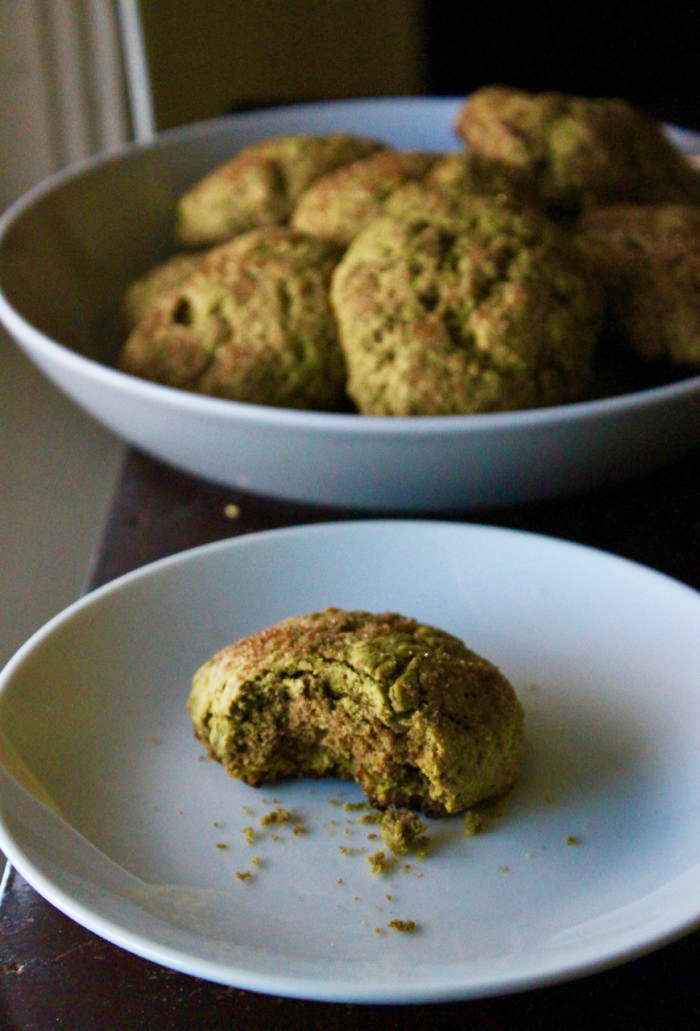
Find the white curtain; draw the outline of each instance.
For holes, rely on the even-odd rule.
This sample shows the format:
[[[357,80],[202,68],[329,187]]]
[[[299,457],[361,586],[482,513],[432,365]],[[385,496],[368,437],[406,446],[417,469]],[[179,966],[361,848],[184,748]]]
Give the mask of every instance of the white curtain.
[[[108,149],[130,138],[132,130],[123,50],[121,6],[116,0],[1,0],[0,13],[0,208],[5,206],[34,183],[54,171],[88,155]],[[126,4],[123,9],[129,11],[134,5]]]
[[[83,586],[92,550],[96,546],[119,468],[123,446],[65,398],[32,367],[4,332],[0,332],[0,611],[0,667],[33,630],[75,598]],[[126,141],[132,134],[126,59],[122,60],[122,5],[115,0],[0,0],[0,210],[53,171]]]

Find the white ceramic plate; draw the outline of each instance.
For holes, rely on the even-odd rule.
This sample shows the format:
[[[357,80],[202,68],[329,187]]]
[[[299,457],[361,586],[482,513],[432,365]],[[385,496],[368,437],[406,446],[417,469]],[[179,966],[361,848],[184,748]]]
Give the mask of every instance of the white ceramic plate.
[[[646,470],[681,453],[700,437],[700,376],[607,399],[533,411],[466,416],[392,418],[291,411],[197,396],[116,372],[113,364],[124,335],[118,315],[125,285],[169,252],[175,201],[186,187],[210,168],[253,140],[282,133],[349,131],[374,136],[401,147],[446,151],[461,146],[451,127],[461,99],[399,98],[319,103],[247,113],[166,132],[147,145],[126,148],[55,176],[20,200],[0,220],[0,319],[31,360],[64,392],[120,437],[178,468],[213,481],[274,496],[327,504],[390,510],[431,510],[513,504],[555,495]],[[700,152],[699,135],[669,128],[676,143],[687,152]]]
[[[0,679],[0,738],[5,765],[0,781],[0,844],[25,877],[58,908],[111,942],[175,969],[241,988],[323,1000],[410,1002],[474,997],[540,986],[604,968],[665,943],[696,926],[700,913],[700,691],[700,600],[694,591],[650,570],[593,550],[529,534],[459,524],[383,520],[295,528],[253,535],[184,553],[129,575],[81,600],[45,627],[17,654]],[[359,788],[333,780],[289,783],[257,791],[227,777],[194,740],[185,708],[191,674],[216,648],[279,619],[330,604],[403,612],[450,630],[497,663],[512,680],[527,710],[528,757],[521,782],[481,836],[464,837],[461,817],[429,822],[434,847],[426,859],[381,876],[372,873],[366,857],[378,846],[342,803],[361,800]],[[296,815],[309,833],[295,835],[291,826],[260,827],[261,817],[279,803]],[[392,919],[416,921],[414,934],[391,929]],[[257,830],[251,845],[244,835],[247,825]]]

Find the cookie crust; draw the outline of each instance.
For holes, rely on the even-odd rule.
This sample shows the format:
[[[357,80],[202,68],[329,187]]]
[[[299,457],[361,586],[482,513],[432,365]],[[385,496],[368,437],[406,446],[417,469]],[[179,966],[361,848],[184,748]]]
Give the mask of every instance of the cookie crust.
[[[320,177],[301,195],[292,214],[291,225],[299,230],[331,240],[341,246],[346,247],[360,230],[379,214],[387,197],[397,188],[406,182],[423,180],[438,159],[438,155],[419,152],[398,151],[387,148]]]
[[[682,154],[676,150],[655,120],[619,98],[587,98],[555,92],[532,93],[503,86],[489,86],[476,91],[463,105],[457,117],[456,130],[469,147],[506,176],[510,170],[521,180],[528,177],[544,204],[559,211],[577,213],[584,208],[626,201],[645,203],[698,201],[697,178]]]
[[[180,251],[149,269],[130,284],[125,293],[123,307],[125,320],[128,329],[132,329],[139,323],[156,300],[167,292],[183,285],[200,266],[207,251]]]
[[[382,146],[377,141],[344,133],[334,133],[325,135],[300,134],[292,136],[278,136],[249,145],[234,157],[218,166],[191,187],[178,201],[176,212],[175,240],[180,247],[205,247],[223,242],[244,231],[265,225],[282,224],[287,221],[298,198],[316,178],[334,169],[368,155]]]
[[[362,413],[381,415],[426,415],[465,414],[518,409],[576,400],[585,390],[602,317],[602,293],[566,234],[540,214],[493,198],[451,196],[404,187],[390,198],[386,214],[374,220],[353,241],[333,274],[331,296],[348,370],[348,392]]]
[[[248,232],[210,251],[197,270],[181,286],[160,296],[129,336],[120,356],[121,370],[164,384],[231,400],[298,408],[333,408],[344,403],[345,368],[328,297],[331,272],[340,254],[331,244],[281,227],[269,227]]]

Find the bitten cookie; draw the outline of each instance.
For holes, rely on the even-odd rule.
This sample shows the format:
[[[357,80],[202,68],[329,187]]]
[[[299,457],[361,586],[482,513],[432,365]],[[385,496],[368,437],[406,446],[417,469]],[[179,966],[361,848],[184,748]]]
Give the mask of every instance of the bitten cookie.
[[[220,651],[195,674],[188,706],[196,735],[230,775],[256,787],[288,777],[333,775],[357,781],[374,805],[416,808],[435,816],[457,812],[511,788],[520,770],[523,752],[523,712],[511,685],[496,667],[448,633],[397,614],[330,609],[283,621]]]

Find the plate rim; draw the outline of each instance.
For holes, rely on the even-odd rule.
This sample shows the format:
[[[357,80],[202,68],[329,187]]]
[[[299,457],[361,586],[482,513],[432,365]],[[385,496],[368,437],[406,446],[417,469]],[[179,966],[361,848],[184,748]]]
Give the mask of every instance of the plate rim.
[[[418,515],[396,516],[388,515],[351,517],[331,515],[328,519],[312,522],[301,522],[236,534],[182,549],[137,566],[80,595],[37,628],[0,669],[0,698],[3,691],[7,672],[34,644],[76,613],[111,593],[125,588],[131,582],[151,575],[162,568],[195,560],[198,555],[255,544],[259,541],[281,537],[387,527],[410,527],[427,530],[438,529],[468,534],[502,536],[512,539],[525,539],[543,547],[560,548],[591,556],[594,561],[610,561],[665,582],[671,587],[687,591],[700,602],[700,591],[687,582],[635,559],[587,543],[540,531],[467,519],[438,517],[434,518]]]

